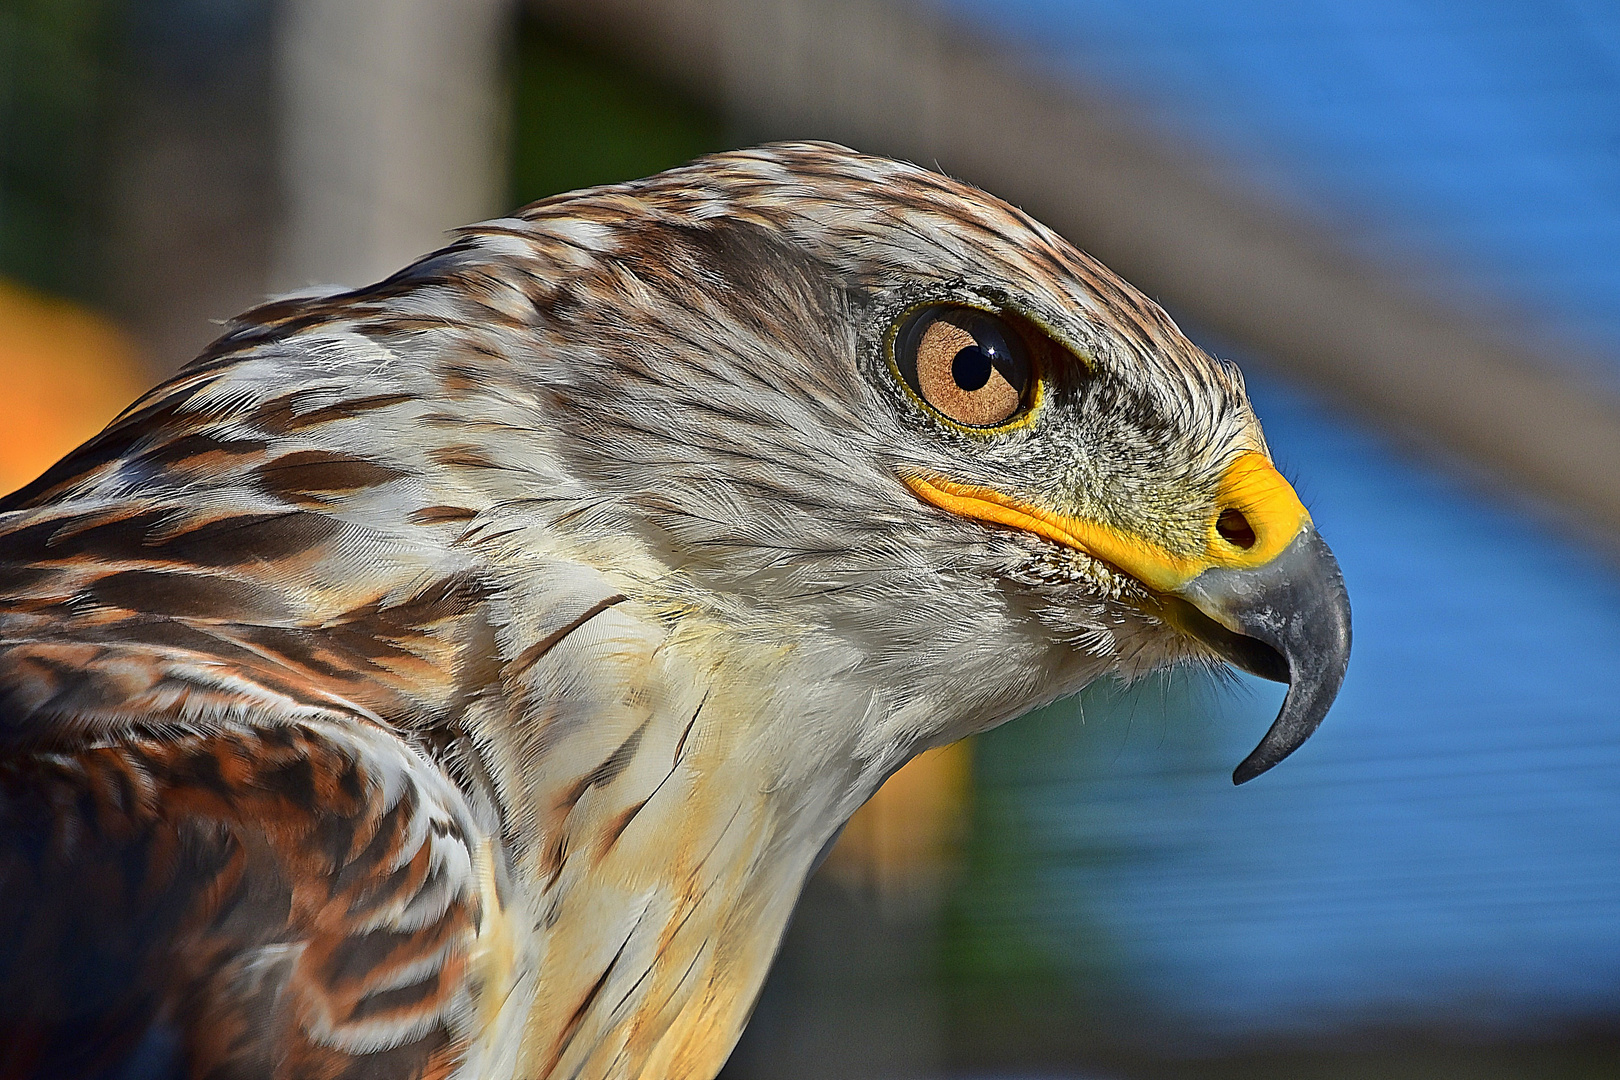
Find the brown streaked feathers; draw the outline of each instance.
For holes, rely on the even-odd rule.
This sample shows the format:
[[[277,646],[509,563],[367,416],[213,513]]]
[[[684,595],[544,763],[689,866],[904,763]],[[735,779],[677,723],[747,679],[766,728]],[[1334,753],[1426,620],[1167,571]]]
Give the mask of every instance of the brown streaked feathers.
[[[909,470],[948,470],[974,484],[1015,476],[1023,492],[1175,546],[1194,533],[1222,463],[1262,444],[1237,374],[1189,345],[1157,307],[1022,213],[945,176],[820,143],[723,154],[647,180],[558,197],[461,232],[451,245],[367,289],[276,300],[239,318],[202,356],[33,483],[0,503],[0,1078],[141,1076],[326,1080],[710,1079],[737,1037],[814,856],[879,782],[914,753],[1009,718],[1112,670],[1128,674],[1208,654],[1130,602],[1138,587],[1081,553],[937,512],[906,489]],[[911,305],[937,296],[958,304],[1015,304],[1073,359],[1050,393],[1071,419],[996,442],[944,430],[917,411],[881,365],[885,330]]]

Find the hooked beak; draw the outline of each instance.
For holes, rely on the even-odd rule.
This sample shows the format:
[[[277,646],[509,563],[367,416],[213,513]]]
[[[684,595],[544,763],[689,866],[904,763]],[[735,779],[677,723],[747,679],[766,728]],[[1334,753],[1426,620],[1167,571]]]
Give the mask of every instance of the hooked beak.
[[[1298,749],[1320,724],[1336,696],[1347,667],[1351,643],[1349,601],[1338,565],[1292,488],[1263,455],[1248,451],[1229,463],[1221,481],[1216,505],[1236,513],[1242,529],[1227,536],[1218,517],[1212,521],[1206,551],[1178,556],[1144,539],[1094,521],[1075,518],[999,491],[936,477],[910,476],[903,480],[921,499],[950,512],[998,525],[1026,530],[1114,565],[1144,584],[1151,594],[1146,606],[1170,626],[1195,639],[1241,669],[1290,686],[1282,709],[1258,747],[1233,772],[1236,785],[1255,778]]]
[[[1282,552],[1261,567],[1211,567],[1168,596],[1164,618],[1239,668],[1289,686],[1282,708],[1259,745],[1233,772],[1233,782],[1241,785],[1273,767],[1302,745],[1322,722],[1342,683],[1352,644],[1349,600],[1336,559],[1312,524],[1306,524]]]

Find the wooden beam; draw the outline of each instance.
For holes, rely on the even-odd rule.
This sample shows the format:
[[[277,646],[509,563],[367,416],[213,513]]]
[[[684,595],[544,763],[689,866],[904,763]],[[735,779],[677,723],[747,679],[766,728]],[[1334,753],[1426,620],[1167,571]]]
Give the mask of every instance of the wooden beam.
[[[1341,237],[1288,215],[1196,155],[1154,137],[1127,110],[1038,72],[1027,56],[895,0],[529,0],[540,15],[648,66],[730,115],[748,139],[823,138],[940,167],[1025,207],[1176,311],[1265,355],[1274,365],[1383,423],[1461,454],[1604,533],[1620,528],[1620,396],[1583,381],[1572,358],[1534,353],[1352,254]]]

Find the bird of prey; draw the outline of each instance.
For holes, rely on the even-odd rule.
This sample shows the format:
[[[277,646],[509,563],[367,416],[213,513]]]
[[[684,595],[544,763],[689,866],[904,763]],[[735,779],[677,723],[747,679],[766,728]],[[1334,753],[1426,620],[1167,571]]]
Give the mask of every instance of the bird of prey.
[[[461,231],[450,245],[371,287],[277,299],[241,317],[198,358],[0,508],[0,1077],[710,1080],[737,1039],[807,874],[848,817],[906,760],[1112,675],[1128,678],[1172,664],[1234,665],[1291,684],[1279,717],[1235,779],[1260,774],[1305,741],[1335,697],[1350,648],[1348,601],[1333,557],[1270,456],[1238,371],[1194,347],[1153,303],[1024,213],[950,177],[827,144],[795,143],[719,155],[646,179],[559,196]]]

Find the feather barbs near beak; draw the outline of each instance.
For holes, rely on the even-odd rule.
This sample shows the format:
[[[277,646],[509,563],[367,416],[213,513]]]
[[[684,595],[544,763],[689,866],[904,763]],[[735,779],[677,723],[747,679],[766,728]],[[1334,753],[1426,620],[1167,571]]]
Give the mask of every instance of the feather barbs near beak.
[[[1338,565],[1294,490],[1264,455],[1248,450],[1231,462],[1222,473],[1204,551],[1177,555],[1153,541],[1110,526],[1057,512],[990,488],[916,474],[901,479],[922,500],[955,515],[1034,534],[1114,566],[1151,590],[1151,613],[1245,671],[1290,685],[1281,711],[1259,746],[1234,772],[1234,783],[1243,783],[1272,767],[1300,746],[1319,725],[1336,696],[1348,663],[1351,636],[1349,602]]]

